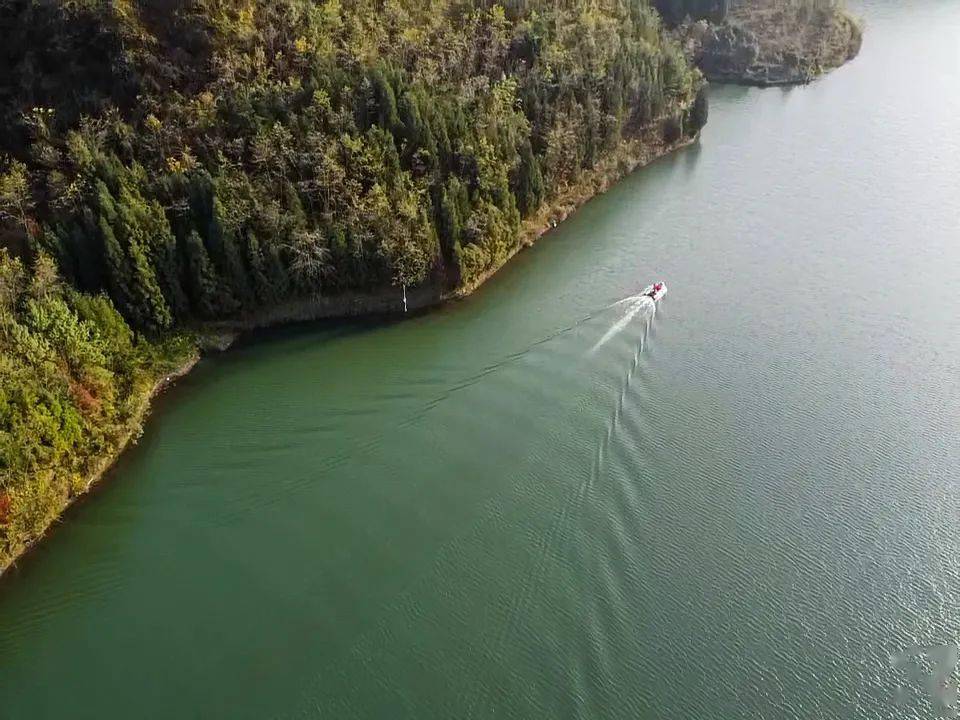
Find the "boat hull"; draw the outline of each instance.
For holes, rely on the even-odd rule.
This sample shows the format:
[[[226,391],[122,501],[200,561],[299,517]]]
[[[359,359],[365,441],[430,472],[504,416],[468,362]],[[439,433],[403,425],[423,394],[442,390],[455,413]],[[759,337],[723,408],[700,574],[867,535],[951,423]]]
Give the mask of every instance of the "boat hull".
[[[641,294],[650,298],[657,302],[663,298],[667,292],[667,287],[665,283],[660,283],[660,288],[655,291],[655,285],[648,286]]]

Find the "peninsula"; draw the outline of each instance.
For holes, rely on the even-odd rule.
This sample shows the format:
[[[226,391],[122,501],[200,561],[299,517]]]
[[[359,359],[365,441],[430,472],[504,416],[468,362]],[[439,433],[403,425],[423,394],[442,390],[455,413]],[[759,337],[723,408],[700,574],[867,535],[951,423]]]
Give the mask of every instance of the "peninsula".
[[[40,537],[70,502],[91,487],[142,426],[152,395],[192,366],[209,337],[296,319],[403,311],[471,292],[522,248],[624,174],[696,138],[707,119],[706,76],[722,80],[809,79],[843,54],[809,55],[815,38],[831,37],[841,16],[762,9],[759,0],[692,16],[681,0],[661,14],[648,3],[534,1],[502,5],[448,0],[418,1],[186,0],[111,4],[14,0],[1,16],[0,135],[0,573]],[[750,63],[718,59],[748,45]],[[784,49],[793,40],[796,64]]]

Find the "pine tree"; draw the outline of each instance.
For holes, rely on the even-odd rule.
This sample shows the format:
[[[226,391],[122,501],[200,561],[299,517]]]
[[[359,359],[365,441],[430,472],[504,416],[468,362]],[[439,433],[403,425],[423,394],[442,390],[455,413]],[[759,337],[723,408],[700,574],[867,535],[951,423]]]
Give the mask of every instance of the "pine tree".
[[[159,287],[166,306],[174,319],[185,317],[188,311],[188,303],[180,281],[180,271],[178,263],[176,242],[162,208],[156,201],[146,201],[138,189],[128,180],[120,183],[120,190],[116,205],[117,216],[115,230],[119,241],[127,246],[131,259],[134,253],[142,253],[145,266],[140,272],[147,274]],[[148,304],[160,306],[152,299],[147,299]],[[144,297],[149,297],[152,290]]]
[[[462,235],[462,223],[457,198],[460,186],[459,180],[455,177],[451,177],[448,181],[446,186],[441,189],[438,216],[437,228],[444,259],[450,264],[454,259],[454,248],[460,242]]]
[[[78,284],[77,270],[75,257],[70,251],[70,242],[68,232],[62,224],[58,223],[52,226],[43,225],[38,241],[42,250],[54,258],[63,278],[74,284]]]
[[[266,273],[271,282],[275,297],[278,301],[287,297],[290,293],[291,283],[290,277],[286,267],[281,257],[280,249],[274,244],[262,248],[266,263]]]
[[[202,240],[195,230],[190,232],[186,240],[185,247],[188,292],[194,312],[201,318],[210,319],[215,319],[225,304],[221,289],[221,284]]]
[[[267,264],[256,235],[249,231],[246,235],[246,252],[247,264],[250,269],[250,276],[257,301],[262,305],[267,305],[276,301],[276,289],[268,276]]]
[[[422,110],[420,95],[408,91],[403,93],[399,102],[400,136],[405,144],[402,158],[406,166],[411,168],[416,176],[437,170],[438,165],[438,146],[431,127]]]
[[[544,184],[539,162],[533,153],[531,143],[527,139],[522,145],[520,151],[520,162],[517,175],[516,191],[517,205],[522,217],[526,217],[538,209],[543,201],[544,197]]]
[[[173,319],[170,309],[165,299],[145,249],[138,241],[133,240],[127,250],[130,261],[129,266],[131,270],[131,284],[135,300],[139,306],[143,326],[151,330],[157,331],[167,329],[172,325]]]
[[[107,282],[112,299],[120,312],[135,325],[142,325],[145,321],[133,297],[132,286],[133,279],[127,258],[113,230],[112,223],[116,218],[115,206],[107,186],[100,181],[97,185],[98,204],[100,211],[98,227],[102,242],[106,268]]]
[[[292,235],[294,231],[306,229],[308,225],[308,219],[299,194],[294,185],[289,181],[284,184],[280,190],[281,194],[281,204],[284,209],[283,224],[283,228],[282,232],[287,235]]]
[[[360,103],[357,112],[357,123],[361,129],[368,129],[373,123],[391,132],[399,123],[396,95],[382,68],[377,67],[370,70],[361,86]]]
[[[706,124],[709,112],[706,88],[701,88],[697,93],[694,103],[689,112],[688,119],[686,124],[689,132],[694,134],[700,131]]]
[[[110,295],[118,309],[132,325],[143,327],[146,323],[147,319],[142,313],[133,296],[133,279],[127,258],[105,216],[100,216],[99,229],[102,239],[107,269],[107,278]]]
[[[240,249],[238,245],[236,235],[231,229],[225,228],[222,221],[223,215],[223,207],[219,200],[214,196],[211,217],[208,227],[207,246],[221,276],[229,286],[232,294],[241,306],[250,307],[253,303],[253,292],[250,286]]]
[[[182,274],[176,238],[171,230],[170,225],[162,208],[157,201],[153,200],[146,205],[142,220],[145,233],[148,239],[151,259],[156,271],[157,278],[175,319],[184,318],[189,314],[189,301],[181,281]]]

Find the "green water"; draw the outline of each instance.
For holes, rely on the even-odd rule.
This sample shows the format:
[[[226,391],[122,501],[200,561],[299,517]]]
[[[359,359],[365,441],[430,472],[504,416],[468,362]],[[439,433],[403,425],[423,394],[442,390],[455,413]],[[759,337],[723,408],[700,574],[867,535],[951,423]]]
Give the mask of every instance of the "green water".
[[[711,119],[700,143],[631,177],[588,206],[469,299],[399,323],[308,327],[267,334],[206,362],[160,401],[142,440],[99,491],[79,505],[41,548],[0,584],[0,718],[627,718],[688,719],[932,718],[952,714],[950,684],[923,678],[934,651],[911,670],[905,650],[935,646],[947,661],[960,636],[960,385],[960,2],[877,0],[860,8],[869,25],[862,57],[821,82],[794,90],[713,89]],[[666,279],[671,290],[655,314],[629,297],[654,279]]]

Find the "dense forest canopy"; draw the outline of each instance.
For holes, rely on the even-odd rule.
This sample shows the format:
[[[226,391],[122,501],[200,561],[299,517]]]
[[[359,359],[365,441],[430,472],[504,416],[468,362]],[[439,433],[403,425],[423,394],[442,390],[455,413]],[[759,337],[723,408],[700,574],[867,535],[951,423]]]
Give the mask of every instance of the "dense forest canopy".
[[[121,436],[136,430],[131,424],[159,374],[172,369],[193,351],[187,338],[178,336],[155,342],[139,341],[107,297],[79,293],[60,281],[51,258],[40,254],[31,273],[20,260],[0,252],[0,470],[0,571],[23,542],[39,534],[60,510],[66,497],[84,489],[92,466],[112,450]]]
[[[109,3],[14,0],[2,15],[6,76],[0,80],[5,173],[26,185],[24,202],[32,212],[12,212],[30,246],[53,255],[67,279],[84,291],[106,291],[133,326],[160,331],[182,320],[224,318],[294,296],[424,282],[468,280],[497,262],[516,238],[520,220],[619,142],[622,134],[688,105],[700,82],[676,46],[663,38],[658,14],[641,0],[472,2],[448,0],[327,0],[153,0]]]
[[[46,526],[137,419],[137,405],[158,377],[190,354],[189,344],[173,333],[306,297],[429,283],[447,289],[470,283],[504,261],[517,245],[522,223],[640,130],[663,127],[670,140],[695,134],[707,117],[701,77],[662,29],[659,13],[645,0],[194,0],[8,0],[0,5],[0,294],[0,568]]]

